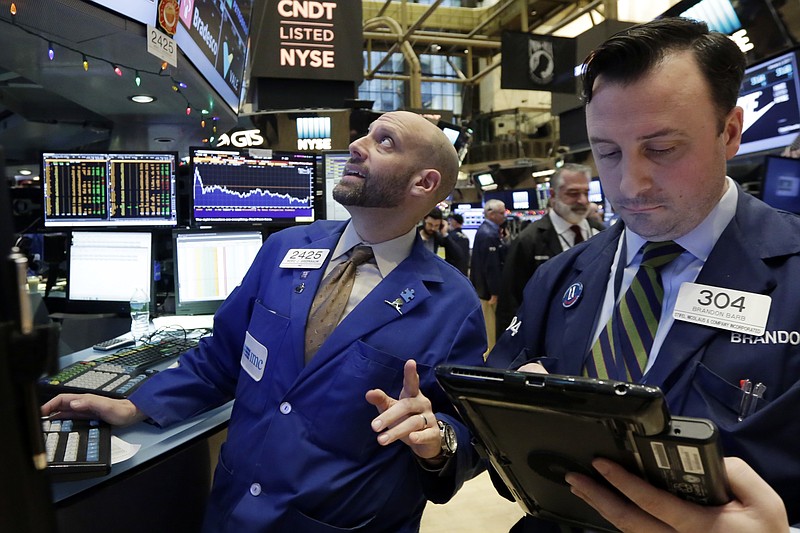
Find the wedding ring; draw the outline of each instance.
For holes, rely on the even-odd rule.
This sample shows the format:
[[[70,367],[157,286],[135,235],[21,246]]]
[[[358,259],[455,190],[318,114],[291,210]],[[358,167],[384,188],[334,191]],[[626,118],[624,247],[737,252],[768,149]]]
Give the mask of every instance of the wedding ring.
[[[423,415],[425,414],[420,413],[421,418],[422,416],[423,422],[423,429],[429,428],[428,427],[428,423],[426,417]]]

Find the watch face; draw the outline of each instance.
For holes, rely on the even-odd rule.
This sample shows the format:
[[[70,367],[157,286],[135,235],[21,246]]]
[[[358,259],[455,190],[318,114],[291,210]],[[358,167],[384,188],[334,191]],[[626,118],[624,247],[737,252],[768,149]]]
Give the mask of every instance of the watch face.
[[[455,431],[453,427],[449,425],[444,425],[443,443],[443,447],[446,451],[446,453],[453,454],[456,452],[457,446],[457,442],[456,435]]]

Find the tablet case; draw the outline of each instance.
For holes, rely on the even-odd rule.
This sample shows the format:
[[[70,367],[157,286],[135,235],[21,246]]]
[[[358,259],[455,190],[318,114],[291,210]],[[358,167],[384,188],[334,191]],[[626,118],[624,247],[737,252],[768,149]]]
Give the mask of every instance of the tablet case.
[[[597,457],[609,458],[653,483],[685,498],[705,504],[720,504],[729,501],[727,481],[713,423],[707,420],[670,416],[662,392],[653,386],[563,375],[529,373],[479,367],[440,365],[436,369],[437,378],[476,438],[479,452],[486,456],[524,511],[534,516],[576,526],[611,531],[617,530],[571,491],[563,476],[568,472],[578,472],[606,484],[591,466],[591,460]]]

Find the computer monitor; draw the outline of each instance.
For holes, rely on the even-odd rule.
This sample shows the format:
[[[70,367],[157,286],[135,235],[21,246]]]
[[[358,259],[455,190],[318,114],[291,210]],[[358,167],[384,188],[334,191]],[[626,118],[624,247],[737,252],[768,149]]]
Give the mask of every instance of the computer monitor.
[[[800,160],[776,156],[767,156],[765,159],[763,175],[761,186],[761,197],[764,202],[775,208],[795,213],[800,215]]]
[[[286,226],[315,221],[315,176],[316,168],[315,155],[307,152],[277,152],[261,149],[226,150],[218,149],[192,148],[190,152],[192,169],[193,222],[197,225],[228,225],[255,224],[271,226]]]
[[[588,201],[603,205],[604,198],[602,192],[602,187],[599,178],[593,178],[589,184],[589,188]]]
[[[539,210],[537,189],[527,188],[525,189],[516,189],[496,190],[486,191],[483,196],[484,204],[491,199],[496,199],[502,201],[508,210],[513,211],[518,211]]]
[[[775,0],[679,0],[660,16],[679,16],[705,22],[711,30],[720,32],[729,36],[746,55],[748,62],[759,60],[784,50],[792,44],[789,29]]]
[[[437,124],[452,144],[458,153],[459,161],[463,162],[467,154],[472,137],[472,131],[470,128],[462,127],[458,125],[439,120]]]
[[[343,174],[344,167],[350,156],[349,151],[326,151],[322,153],[322,169],[325,179],[326,219],[331,220],[346,220],[350,218],[349,212],[340,204],[334,200],[332,195],[333,189],[340,180]]]
[[[472,177],[473,182],[479,190],[484,191],[489,191],[497,189],[498,185],[495,181],[491,171],[486,171],[473,174]]]
[[[444,123],[440,121],[439,124],[440,129],[444,132],[447,137],[455,147],[458,143],[459,137],[461,134],[461,129],[455,125]]]
[[[796,54],[792,51],[762,62],[755,63],[746,69],[737,102],[744,110],[744,123],[741,144],[736,156],[757,152],[769,151],[790,145],[800,132],[800,76]]]
[[[462,233],[468,238],[469,242],[469,248],[472,249],[474,245],[474,240],[477,232],[477,228],[462,228]]]
[[[177,225],[176,192],[176,171],[178,158],[175,152],[56,153],[46,152],[42,154],[42,167],[44,218],[44,227],[96,227],[173,226]]]
[[[453,210],[455,212],[461,214],[464,219],[462,229],[478,229],[484,221],[484,211],[482,207],[460,207],[460,206]]]
[[[261,247],[263,240],[261,232],[253,230],[241,231],[209,230],[173,230],[173,244],[175,272],[175,310],[177,315],[213,314],[235,287],[239,285]]]
[[[156,309],[153,286],[153,240],[151,232],[115,231],[72,231],[68,251],[67,296],[66,308],[67,312],[84,313],[113,313],[126,316],[130,311],[130,299],[136,289],[141,288],[151,301],[151,314]]]

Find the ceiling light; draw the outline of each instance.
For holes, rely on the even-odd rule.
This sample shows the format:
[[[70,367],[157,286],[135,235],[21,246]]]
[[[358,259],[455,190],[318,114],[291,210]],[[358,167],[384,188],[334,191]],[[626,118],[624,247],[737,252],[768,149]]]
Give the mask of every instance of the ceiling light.
[[[129,97],[130,100],[137,103],[141,103],[143,104],[150,103],[156,100],[156,98],[152,96],[148,95],[134,95]]]
[[[19,172],[20,175],[27,176],[31,175],[32,173],[30,170],[26,169],[21,169]]]

